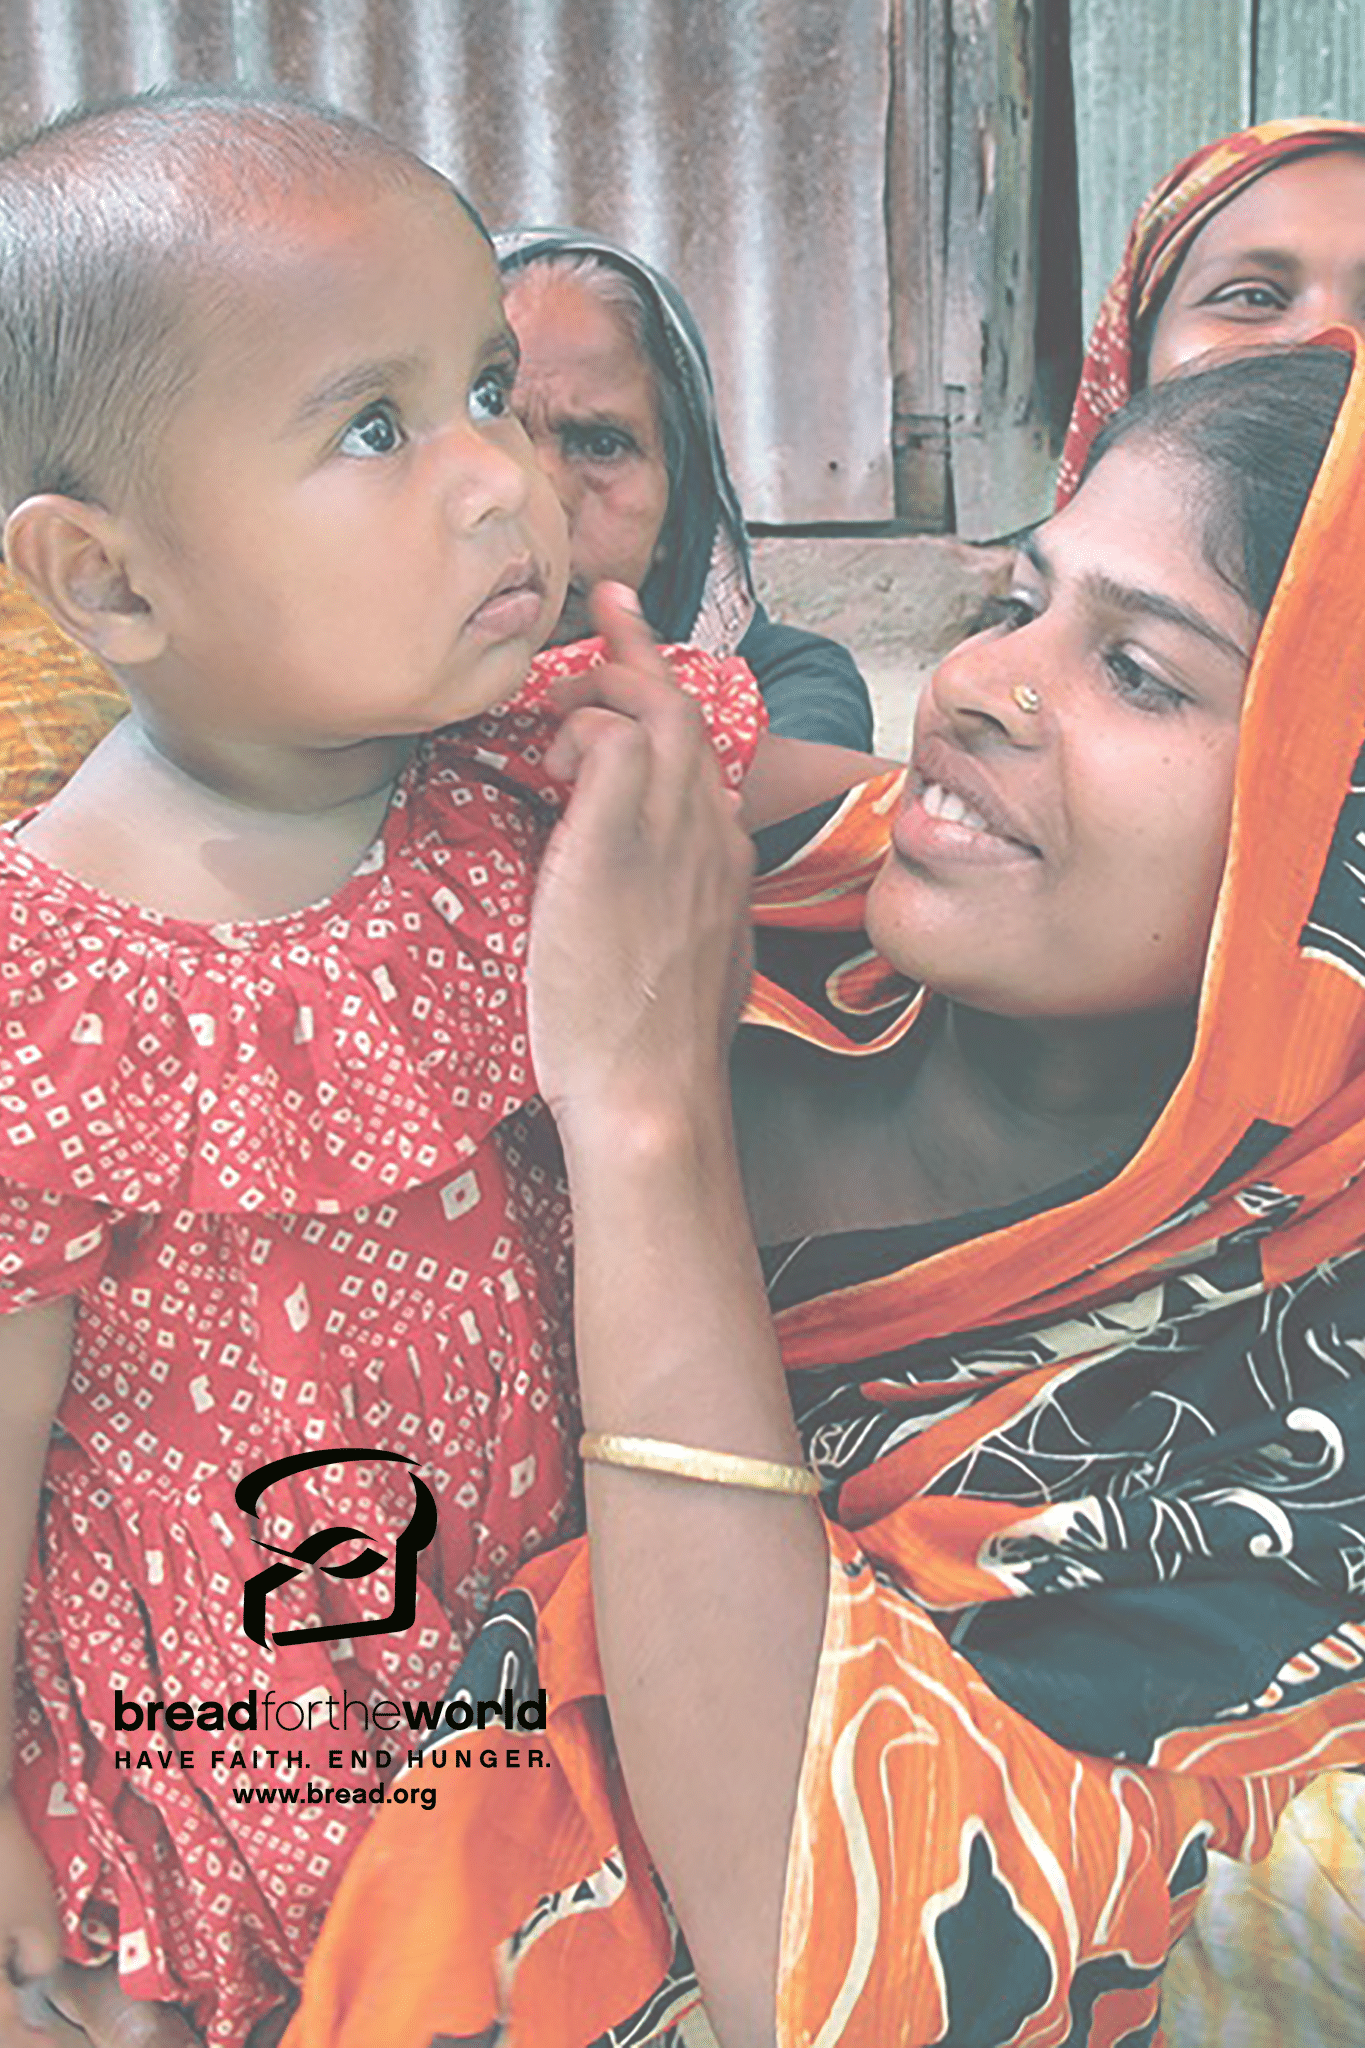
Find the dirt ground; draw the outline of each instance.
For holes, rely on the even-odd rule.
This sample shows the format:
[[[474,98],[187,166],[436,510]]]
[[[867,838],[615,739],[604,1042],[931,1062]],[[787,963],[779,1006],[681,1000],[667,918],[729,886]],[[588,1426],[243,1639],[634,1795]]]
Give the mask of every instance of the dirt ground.
[[[852,650],[872,690],[879,752],[903,756],[915,697],[921,683],[943,655],[969,628],[983,598],[1001,585],[1010,561],[1009,551],[995,546],[977,546],[949,537],[920,536],[866,539],[777,537],[759,538],[753,547],[760,595],[774,617],[839,639]]]

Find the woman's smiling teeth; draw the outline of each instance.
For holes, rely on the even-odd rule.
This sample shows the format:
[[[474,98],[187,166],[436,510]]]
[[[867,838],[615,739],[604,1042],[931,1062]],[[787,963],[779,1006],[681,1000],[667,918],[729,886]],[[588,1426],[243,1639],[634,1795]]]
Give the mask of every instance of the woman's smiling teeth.
[[[921,803],[929,815],[944,822],[960,825],[974,831],[987,832],[991,829],[984,818],[958,795],[940,784],[931,782],[921,792]]]

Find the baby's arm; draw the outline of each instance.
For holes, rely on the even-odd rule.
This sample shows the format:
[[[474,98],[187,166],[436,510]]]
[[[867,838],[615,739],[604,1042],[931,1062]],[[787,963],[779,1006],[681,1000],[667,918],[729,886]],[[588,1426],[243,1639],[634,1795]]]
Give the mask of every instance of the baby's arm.
[[[39,1497],[51,1428],[69,1371],[74,1304],[70,1297],[0,1316],[0,1961],[9,1968],[0,1968],[0,2048],[41,2038],[20,2019],[11,1980],[44,1975],[56,1967],[60,1953],[60,1930],[47,1866],[19,1816],[12,1780],[15,1734],[14,1675],[23,1584],[33,1539]]]
[[[759,739],[742,790],[741,817],[750,833],[815,807],[880,774],[904,765],[842,747],[766,732]]]
[[[841,746],[801,740],[764,729],[756,739],[739,794],[739,818],[750,833],[809,811],[888,771],[902,768],[903,764]],[[706,662],[710,658],[683,647],[658,653],[651,637],[639,634],[639,601],[628,587],[612,581],[597,584],[590,600],[593,620],[605,644],[606,666],[652,679],[665,677],[689,687],[681,672],[688,662]],[[603,717],[609,717],[610,681],[601,664],[580,665],[554,679],[548,698],[568,727],[544,759],[552,775],[572,780],[578,755]],[[757,690],[738,662],[719,665],[737,671],[741,681],[733,685],[757,698]]]

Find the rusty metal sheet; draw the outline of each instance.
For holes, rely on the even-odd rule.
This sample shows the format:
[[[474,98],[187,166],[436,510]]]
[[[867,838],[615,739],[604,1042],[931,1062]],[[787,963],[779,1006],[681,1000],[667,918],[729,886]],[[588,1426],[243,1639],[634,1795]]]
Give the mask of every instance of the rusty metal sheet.
[[[1365,121],[1365,0],[1260,0],[1257,27],[1255,90],[1255,119],[1310,115]]]
[[[890,0],[472,0],[0,0],[0,125],[11,134],[75,100],[179,78],[285,80],[363,116],[419,151],[465,186],[492,225],[545,221],[587,226],[626,242],[674,277],[693,304],[709,341],[732,461],[749,516],[773,523],[883,519],[893,512],[888,268],[884,210]]]
[[[1072,48],[1081,224],[1083,317],[1087,328],[1121,256],[1129,222],[1147,191],[1172,164],[1205,141],[1247,124],[1251,118],[1253,0],[1140,0],[1072,0]],[[1312,8],[1293,0],[1294,35]]]
[[[957,530],[975,539],[992,538],[1041,517],[1049,502],[1053,451],[1049,424],[1038,414],[1035,351],[1039,232],[1038,206],[1041,142],[1036,123],[1041,43],[1038,11],[1029,4],[996,5],[990,0],[951,0],[953,50],[943,359]]]

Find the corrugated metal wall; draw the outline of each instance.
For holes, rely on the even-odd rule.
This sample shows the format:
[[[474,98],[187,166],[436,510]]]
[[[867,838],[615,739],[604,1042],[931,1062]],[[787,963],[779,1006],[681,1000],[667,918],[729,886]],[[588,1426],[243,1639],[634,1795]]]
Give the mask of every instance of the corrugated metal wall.
[[[592,227],[630,244],[676,278],[696,309],[712,349],[728,445],[750,518],[776,524],[888,520],[896,511],[925,527],[958,521],[986,533],[1025,515],[1044,488],[1048,438],[1032,417],[1036,215],[1035,12],[1029,0],[0,0],[0,131],[12,135],[76,100],[178,79],[283,80],[371,119],[456,178],[495,225],[550,221]]]
[[[0,129],[11,134],[76,99],[177,78],[282,79],[374,120],[462,182],[494,225],[547,220],[593,227],[631,244],[674,276],[694,304],[712,347],[728,444],[750,518],[775,525],[902,520],[984,536],[1041,510],[1069,360],[1068,237],[1076,237],[1076,175],[1067,87],[1074,79],[1081,303],[1088,323],[1140,198],[1165,167],[1205,139],[1271,113],[1328,112],[1365,119],[1365,0],[1070,0],[1067,76],[1067,0],[0,0]]]
[[[884,519],[893,513],[888,279],[884,200],[890,0],[687,0],[671,6],[643,0],[0,0],[0,121],[10,134],[79,99],[180,78],[285,81],[370,119],[432,161],[468,190],[492,225],[550,221],[590,227],[625,241],[679,280],[709,336],[737,471],[752,518],[783,522]]]
[[[1129,221],[1146,192],[1171,165],[1205,141],[1258,120],[1304,114],[1365,120],[1365,0],[1138,0],[1071,0],[1073,68],[1079,174],[1084,319],[1088,325],[1120,257]]]

